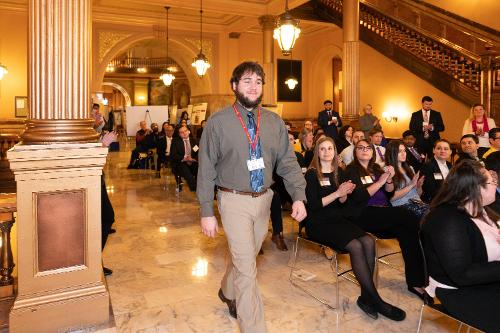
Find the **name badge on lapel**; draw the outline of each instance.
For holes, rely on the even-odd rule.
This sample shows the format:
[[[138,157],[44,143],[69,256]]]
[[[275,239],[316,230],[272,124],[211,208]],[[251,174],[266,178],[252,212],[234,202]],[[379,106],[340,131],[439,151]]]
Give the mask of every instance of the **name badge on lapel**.
[[[434,173],[434,179],[437,180],[443,180],[443,175],[440,173]]]
[[[372,184],[373,182],[373,180],[371,176],[365,176],[360,178],[362,183],[362,184],[366,185],[367,184]]]
[[[330,186],[331,184],[329,179],[326,178],[322,180],[321,179],[320,184],[322,186]]]
[[[253,171],[261,169],[264,169],[265,167],[263,158],[262,157],[260,158],[247,160],[247,166],[249,171]]]

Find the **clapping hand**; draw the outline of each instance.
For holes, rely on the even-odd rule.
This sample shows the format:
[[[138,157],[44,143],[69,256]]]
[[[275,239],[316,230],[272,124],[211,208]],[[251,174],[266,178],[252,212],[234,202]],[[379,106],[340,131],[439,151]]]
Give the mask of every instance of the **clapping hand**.
[[[356,186],[355,184],[350,181],[347,181],[339,185],[339,187],[336,192],[340,198],[343,197],[347,196],[347,195],[352,193]]]
[[[417,187],[419,180],[419,172],[417,172],[413,177],[410,184],[411,184],[412,188]]]

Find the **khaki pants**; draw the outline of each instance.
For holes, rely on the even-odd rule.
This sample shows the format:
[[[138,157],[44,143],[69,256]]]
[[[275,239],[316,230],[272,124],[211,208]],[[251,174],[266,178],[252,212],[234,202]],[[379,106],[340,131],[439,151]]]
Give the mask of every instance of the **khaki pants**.
[[[272,190],[268,189],[267,193],[255,198],[249,196],[220,191],[218,193],[218,206],[229,247],[230,254],[225,275],[221,284],[221,288],[225,296],[229,299],[236,299],[237,312],[240,329],[242,333],[261,333],[266,332],[266,328],[262,301],[257,283],[256,257],[267,234],[271,202],[273,194]]]

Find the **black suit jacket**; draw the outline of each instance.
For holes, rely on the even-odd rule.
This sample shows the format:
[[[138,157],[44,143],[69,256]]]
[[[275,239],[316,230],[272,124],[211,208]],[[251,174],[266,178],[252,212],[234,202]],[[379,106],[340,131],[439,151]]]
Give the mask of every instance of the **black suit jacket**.
[[[416,174],[421,168],[423,164],[424,160],[423,158],[417,159],[412,153],[407,146],[406,148],[405,146],[406,154],[406,160],[409,165],[412,166]],[[415,147],[412,147],[416,149],[420,156],[421,152]]]
[[[165,161],[166,159],[166,150],[167,146],[166,137],[165,135],[160,135],[158,139],[157,148],[157,153],[158,157],[161,161]],[[171,150],[172,148],[173,139],[172,137]]]
[[[170,158],[172,162],[173,166],[179,165],[182,161],[185,155],[184,143],[182,139],[179,137],[174,137],[171,144],[170,153]],[[197,144],[196,139],[189,137],[190,144],[191,148],[191,157],[197,160],[198,150],[194,151],[193,148],[198,145]]]
[[[409,129],[415,133],[416,139],[416,146],[428,152],[430,148],[432,148],[433,143],[441,138],[439,132],[443,132],[445,128],[440,112],[434,110],[430,110],[429,117],[429,124],[432,124],[434,126],[434,130],[429,132],[429,136],[428,140],[424,139],[424,133],[422,124],[423,122],[423,117],[422,110],[418,110],[412,114],[410,122]]]
[[[428,162],[424,164],[420,170],[420,176],[426,176],[422,187],[423,191],[421,197],[422,200],[429,203],[435,196],[441,187],[445,179],[439,180],[441,179],[435,179],[434,174],[441,174],[437,161],[433,158],[428,161]],[[451,163],[447,162],[446,163],[449,169],[452,167]]]
[[[338,121],[337,125],[332,124],[328,125],[328,123],[331,119],[332,118],[328,116],[327,110],[324,110],[318,113],[318,124],[324,131],[326,135],[331,137],[334,139],[336,139],[338,135],[338,128],[342,127],[342,122],[340,116],[338,112],[332,110],[332,117],[336,117]]]

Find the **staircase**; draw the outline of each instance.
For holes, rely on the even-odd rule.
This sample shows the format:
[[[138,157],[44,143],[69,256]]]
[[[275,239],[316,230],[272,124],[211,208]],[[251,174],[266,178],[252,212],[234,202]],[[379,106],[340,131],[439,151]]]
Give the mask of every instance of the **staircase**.
[[[493,30],[417,0],[365,0],[360,2],[360,40],[367,44],[444,92],[468,105],[479,103],[484,104],[496,121],[500,124],[500,55],[500,32]],[[296,10],[298,15],[309,12],[309,16],[303,19],[315,19],[334,23],[342,28],[342,0],[314,0],[307,3],[308,10],[304,8]]]

